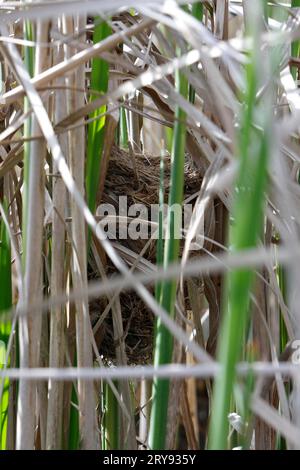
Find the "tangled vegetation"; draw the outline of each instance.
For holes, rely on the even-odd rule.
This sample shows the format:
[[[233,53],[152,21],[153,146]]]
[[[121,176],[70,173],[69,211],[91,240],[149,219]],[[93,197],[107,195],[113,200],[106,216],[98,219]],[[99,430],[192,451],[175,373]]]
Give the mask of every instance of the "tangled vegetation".
[[[204,449],[300,449],[300,390],[299,367],[300,335],[300,234],[299,137],[300,1],[232,0],[133,0],[129,3],[118,0],[74,0],[0,1],[0,449]]]

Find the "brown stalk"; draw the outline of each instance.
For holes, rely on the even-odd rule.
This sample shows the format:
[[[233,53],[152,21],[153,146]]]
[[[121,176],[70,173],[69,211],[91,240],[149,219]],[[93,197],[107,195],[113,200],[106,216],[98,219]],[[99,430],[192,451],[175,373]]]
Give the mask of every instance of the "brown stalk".
[[[97,433],[96,406],[93,387],[86,381],[78,380],[78,387],[79,409],[79,420],[81,447],[84,449],[97,449],[99,446],[99,437]],[[71,202],[72,224],[72,237],[74,245],[72,268],[72,279],[74,289],[87,287],[87,245],[85,224],[82,212],[72,198]],[[88,300],[86,296],[83,296],[82,301],[76,302],[76,337],[77,359],[78,367],[92,367],[93,363],[91,342],[90,335],[90,324]],[[70,152],[70,168],[75,182],[79,191],[84,195],[85,187],[84,168],[85,170],[85,128],[83,127],[70,132],[69,150]],[[85,84],[85,69],[84,65],[80,65],[72,78],[74,86],[78,88],[84,88]],[[75,92],[71,92],[69,104],[69,111],[73,112],[84,103],[84,98],[81,93]],[[81,17],[74,21],[74,30],[80,30],[85,24],[85,18]]]
[[[42,299],[42,248],[44,205],[44,161],[46,153],[46,146],[43,140],[31,142],[30,151],[29,185],[27,190],[28,206],[28,218],[26,222],[26,250],[24,290],[25,294],[24,302],[30,302],[32,298]],[[16,449],[34,449],[35,433],[35,428],[39,421],[36,407],[37,391],[35,381],[20,381],[19,388],[17,426]],[[39,362],[41,335],[41,314],[29,312],[27,317],[20,320],[19,338],[20,342],[20,367],[37,367]],[[37,47],[36,54],[35,73],[39,74],[47,67],[48,55],[45,49]],[[49,23],[37,22],[37,39],[42,42],[48,37]],[[35,116],[32,120],[32,131],[38,135],[41,131]]]
[[[65,186],[59,174],[56,163],[53,160],[52,194],[53,202],[52,225],[52,232],[51,291],[52,295],[57,295],[65,290],[65,264],[63,261],[65,258],[65,229],[64,220],[66,201],[66,191]],[[50,380],[48,386],[48,411],[47,422],[46,445],[46,449],[60,449],[62,446],[63,416],[63,383]],[[65,341],[65,308],[52,308],[51,315],[50,326],[49,366],[57,368],[64,366]],[[55,108],[55,118],[58,120],[65,116],[66,108],[66,94],[61,90],[56,91]],[[67,135],[63,134],[59,137],[59,141],[64,154],[67,155]],[[61,45],[55,52],[54,60],[57,62],[63,60],[63,51]],[[66,81],[60,77],[57,82],[63,85]]]

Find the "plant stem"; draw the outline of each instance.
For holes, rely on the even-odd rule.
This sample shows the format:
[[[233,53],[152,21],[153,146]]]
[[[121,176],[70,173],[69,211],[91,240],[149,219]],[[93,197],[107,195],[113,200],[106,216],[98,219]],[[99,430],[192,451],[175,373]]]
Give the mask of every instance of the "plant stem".
[[[259,107],[256,103],[256,95],[258,88],[259,67],[261,67],[261,58],[259,54],[259,23],[258,18],[263,18],[261,0],[255,1],[249,24],[249,33],[254,37],[254,44],[246,70],[246,80],[245,107],[239,137],[239,145],[240,165],[236,185],[234,206],[233,210],[234,222],[230,235],[232,250],[236,252],[245,249],[256,246],[262,228],[263,216],[262,212],[267,178],[267,169],[270,147],[270,129],[272,118],[269,113],[268,103]],[[224,315],[221,325],[218,347],[217,358],[221,366],[220,372],[216,378],[214,387],[209,435],[209,449],[227,449],[227,440],[229,427],[228,416],[235,378],[235,367],[240,356],[248,322],[248,316],[250,293],[253,277],[253,272],[248,269],[238,269],[230,272],[227,277],[227,288],[226,293],[228,303],[224,302]],[[256,120],[261,121],[259,126],[264,129],[260,131],[253,128],[253,124]]]
[[[102,157],[104,142],[104,130],[106,118],[102,117],[101,119],[95,120],[89,124],[88,129],[87,157],[86,172],[86,189],[88,206],[93,213],[95,209],[96,197],[99,183]],[[93,58],[92,63],[91,83],[90,85],[92,90],[102,93],[106,93],[108,86],[109,71],[107,62],[98,58]],[[111,33],[111,29],[107,23],[103,21],[96,25],[93,38],[93,43],[95,44],[103,40]],[[93,118],[106,111],[106,106],[103,106],[92,113],[89,117]],[[91,102],[95,99],[96,95],[91,94]],[[100,21],[96,17],[95,22]]]
[[[73,243],[72,264],[72,280],[74,289],[87,289],[87,244],[86,229],[84,221],[84,216],[73,198],[71,200],[72,222],[72,239]],[[96,413],[96,403],[93,383],[89,383],[83,380],[78,380],[79,417],[80,439],[80,444],[83,449],[95,450],[99,448],[99,442],[97,430]],[[88,295],[83,295],[81,300],[76,303],[76,341],[77,363],[77,367],[93,367],[93,362],[91,340],[92,333],[90,325]],[[84,194],[84,177],[85,131],[84,127],[73,130],[70,134],[70,166],[73,177],[78,189],[83,196]],[[73,76],[73,81],[74,90],[71,95],[70,106],[70,112],[74,111],[84,105],[84,95],[75,90],[85,88],[85,66],[81,65]],[[85,28],[86,19],[83,15],[74,19],[74,32],[77,33]]]
[[[167,267],[170,263],[174,262],[178,259],[180,243],[178,231],[180,221],[176,212],[176,207],[181,206],[183,198],[184,174],[185,148],[186,135],[185,112],[177,106],[176,111],[176,119],[173,137],[173,145],[171,159],[171,182],[169,199],[167,238],[165,243],[164,258],[164,266]],[[169,393],[169,380],[163,379],[154,379],[153,384],[153,400],[150,423],[150,431],[149,444],[151,449],[163,449],[165,445],[167,416]],[[172,335],[158,319],[156,329],[154,360],[155,366],[172,362],[173,340]],[[167,281],[162,283],[161,288],[161,297],[160,302],[164,309],[174,318],[174,310],[177,286],[177,281]],[[186,77],[181,73],[177,72],[176,77],[176,86],[181,95],[186,97],[188,93],[188,83]]]
[[[65,232],[64,219],[66,200],[66,189],[62,179],[58,177],[58,169],[56,164],[53,160],[53,172],[55,176],[52,182],[53,211],[52,228],[51,272],[51,293],[55,296],[64,291],[65,283],[65,263],[61,261],[65,259]],[[58,449],[62,447],[63,415],[63,383],[58,381],[50,380],[48,386],[47,428],[46,437],[46,449]],[[52,308],[50,322],[49,366],[49,367],[58,368],[64,366],[65,340],[65,309],[61,307]],[[62,91],[58,90],[56,93],[55,110],[57,122],[65,116],[66,112],[66,94]],[[64,154],[67,154],[67,134],[62,134],[59,138],[60,144],[63,150]],[[55,52],[54,61],[58,63],[63,59],[63,47],[59,46]],[[65,79],[63,77],[57,80],[58,85],[65,85]]]
[[[11,257],[11,252],[9,234],[5,225],[4,221],[0,219],[0,284],[1,288],[0,299],[0,370],[5,364],[6,349],[11,331],[11,322],[6,319],[2,319],[1,315],[11,308],[12,304]],[[0,396],[0,450],[5,450],[7,442],[8,407],[9,407],[9,379],[0,379],[0,389],[2,393]],[[7,210],[7,204],[5,199],[2,204],[6,213]]]
[[[42,297],[42,249],[44,202],[44,160],[46,152],[46,147],[43,138],[31,142],[27,149],[28,153],[25,160],[24,201],[25,211],[23,225],[23,241],[24,253],[23,257],[24,273],[24,298],[20,300],[28,304],[33,298],[38,299]],[[18,403],[16,449],[34,449],[34,430],[39,418],[32,410],[36,409],[36,382],[20,380]],[[27,318],[20,321],[19,337],[20,341],[20,367],[36,367],[39,362],[39,353],[41,333],[41,315],[29,312]],[[34,73],[39,74],[46,65],[47,51],[37,45],[34,63]],[[49,23],[38,21],[36,34],[38,42],[46,40]],[[30,129],[30,134],[40,135],[40,128],[36,118],[32,117]],[[33,60],[32,52],[27,55],[27,68],[32,74]],[[32,32],[27,22],[25,34],[29,34],[32,40]]]
[[[192,15],[193,15],[195,19],[202,22],[203,18],[203,6],[202,2],[194,2],[192,6]],[[189,85],[189,101],[194,104],[195,102],[195,90],[193,86],[191,85]]]
[[[293,42],[291,48],[291,54],[293,58],[299,58],[300,50],[300,41],[298,40],[297,40]],[[294,80],[296,80],[298,75],[298,70],[297,68],[292,66],[291,69],[291,70]],[[300,0],[292,0],[291,3],[291,7],[294,8],[299,8],[300,6]]]

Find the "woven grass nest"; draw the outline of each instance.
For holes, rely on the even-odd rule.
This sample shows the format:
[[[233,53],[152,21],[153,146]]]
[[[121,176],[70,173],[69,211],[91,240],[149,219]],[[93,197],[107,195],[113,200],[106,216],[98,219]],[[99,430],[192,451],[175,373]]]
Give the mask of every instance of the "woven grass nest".
[[[133,155],[126,151],[114,146],[111,154],[107,172],[102,202],[113,204],[118,214],[118,206],[119,196],[127,196],[127,205],[142,203],[150,210],[151,204],[158,204],[160,175],[160,157],[156,156],[137,154]],[[146,364],[152,360],[154,319],[153,315],[134,291],[129,291],[120,294],[120,302],[124,334],[120,341],[124,341],[128,364]],[[121,240],[117,239],[114,244],[119,253],[130,269],[147,242],[147,247],[135,269],[139,271],[149,270],[156,263],[156,240]],[[105,361],[114,363],[116,359],[115,353],[116,345],[114,336],[112,316],[110,311],[96,335],[96,340],[99,346],[99,351]],[[201,186],[202,178],[200,172],[195,166],[191,158],[186,154],[184,194],[186,198],[198,192]],[[92,325],[96,323],[108,302],[105,297],[92,302],[90,306]],[[164,182],[165,202],[167,202],[169,192],[171,164],[170,157],[166,155],[164,165]],[[116,270],[113,265],[107,259],[106,272],[108,276],[113,276]],[[92,262],[90,268],[90,277],[96,278],[100,276]]]

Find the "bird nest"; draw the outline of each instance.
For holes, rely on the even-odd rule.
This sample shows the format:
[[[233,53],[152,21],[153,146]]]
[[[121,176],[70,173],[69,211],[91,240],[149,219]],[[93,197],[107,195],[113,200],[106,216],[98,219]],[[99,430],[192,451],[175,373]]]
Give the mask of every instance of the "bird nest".
[[[160,184],[160,156],[143,155],[137,154],[133,155],[126,151],[114,146],[111,155],[108,167],[102,200],[103,203],[113,205],[118,215],[119,211],[120,197],[126,196],[127,211],[132,204],[141,204],[146,207],[150,215],[151,205],[158,205]],[[122,338],[115,339],[112,315],[110,311],[96,335],[100,353],[107,362],[116,362],[116,349],[120,341],[124,342],[128,363],[135,364],[144,364],[150,362],[152,358],[153,342],[154,318],[152,313],[134,291],[129,291],[120,294],[120,305],[124,332]],[[116,250],[128,267],[137,271],[148,272],[155,268],[156,258],[156,241],[150,238],[133,240],[129,237],[119,240],[119,229],[116,233],[116,240],[112,241]],[[184,195],[185,199],[199,191],[202,179],[200,172],[193,163],[190,157],[186,154],[186,159],[184,175]],[[90,306],[93,326],[97,322],[109,300],[102,298],[92,302]],[[164,178],[163,182],[165,203],[167,202],[170,185],[171,159],[168,155],[164,159]],[[106,273],[109,277],[114,275],[115,267],[106,259]],[[90,277],[100,277],[94,263],[90,263]]]

